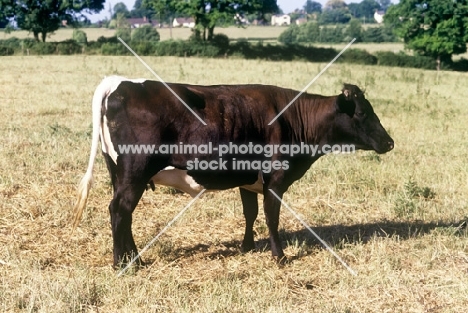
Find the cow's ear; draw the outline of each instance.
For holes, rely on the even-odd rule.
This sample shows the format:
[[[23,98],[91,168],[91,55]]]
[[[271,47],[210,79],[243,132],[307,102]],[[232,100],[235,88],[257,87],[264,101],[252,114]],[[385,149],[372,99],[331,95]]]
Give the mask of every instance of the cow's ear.
[[[345,84],[344,85],[344,86],[342,90],[342,94],[346,99],[347,101],[352,100],[352,93],[353,93],[349,85]]]
[[[350,96],[348,95],[350,94],[345,94],[345,90],[343,90],[343,93],[337,96],[336,100],[336,104],[338,111],[345,113],[351,117],[354,115],[355,110],[356,106],[354,101],[352,101]]]

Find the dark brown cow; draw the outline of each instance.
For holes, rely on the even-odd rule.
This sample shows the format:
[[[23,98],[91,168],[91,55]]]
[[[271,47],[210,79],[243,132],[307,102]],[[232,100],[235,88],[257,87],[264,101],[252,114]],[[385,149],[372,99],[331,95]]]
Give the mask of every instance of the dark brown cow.
[[[266,154],[232,150],[220,157],[219,152],[193,151],[186,153],[125,152],[121,148],[129,145],[163,147],[186,144],[201,146],[210,144],[214,147],[225,145],[268,147],[312,145],[323,151],[326,146],[352,144],[356,148],[384,153],[393,149],[394,142],[382,126],[371,105],[357,86],[345,84],[341,94],[334,96],[325,96],[303,93],[270,127],[269,123],[299,92],[274,86],[256,85],[236,85],[198,86],[179,84],[168,84],[204,122],[206,126],[191,112],[160,82],[145,80],[131,80],[113,76],[103,80],[96,90],[93,99],[93,132],[91,152],[87,171],[79,186],[79,197],[75,209],[75,227],[81,218],[91,184],[94,161],[96,156],[99,139],[112,181],[114,195],[109,207],[112,228],[114,264],[128,263],[131,257],[138,254],[131,230],[132,214],[148,183],[173,186],[194,196],[203,189],[216,190],[240,187],[246,226],[242,248],[246,251],[254,249],[253,225],[258,213],[257,194],[262,193],[264,197],[263,205],[270,236],[272,255],[280,261],[284,256],[278,232],[279,215],[281,203],[270,190],[281,198],[290,185],[301,177],[323,153],[292,154],[284,150]],[[206,170],[194,167],[194,160],[202,161],[219,167]],[[238,160],[251,164],[251,168],[236,166]]]

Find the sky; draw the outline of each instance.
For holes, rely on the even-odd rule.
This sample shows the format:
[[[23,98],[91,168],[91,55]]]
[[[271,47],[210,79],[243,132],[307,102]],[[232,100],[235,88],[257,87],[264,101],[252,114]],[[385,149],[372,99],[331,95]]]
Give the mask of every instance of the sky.
[[[121,2],[125,3],[125,4],[129,10],[133,9],[134,4],[136,0],[107,0],[104,7],[106,8],[97,14],[87,15],[92,22],[96,22],[105,18],[106,17],[110,18],[109,11],[109,3],[113,7],[116,3]],[[277,3],[284,13],[289,13],[293,11],[297,8],[302,8],[307,0],[277,0]],[[327,0],[313,0],[319,2],[323,5],[325,4]],[[356,0],[353,1],[345,0],[346,3],[355,2],[361,2]]]

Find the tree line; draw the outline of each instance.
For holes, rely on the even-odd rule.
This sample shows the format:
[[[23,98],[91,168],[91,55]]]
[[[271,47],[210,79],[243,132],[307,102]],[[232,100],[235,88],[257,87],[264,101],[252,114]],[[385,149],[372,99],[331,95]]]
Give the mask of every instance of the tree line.
[[[364,28],[359,20],[353,19],[348,24],[328,25],[322,25],[314,21],[299,25],[293,24],[282,32],[278,38],[278,42],[285,44],[298,44],[321,43],[335,43],[348,42],[355,37],[355,42],[379,43],[384,42],[398,42],[399,38],[394,34],[391,28],[385,26]]]

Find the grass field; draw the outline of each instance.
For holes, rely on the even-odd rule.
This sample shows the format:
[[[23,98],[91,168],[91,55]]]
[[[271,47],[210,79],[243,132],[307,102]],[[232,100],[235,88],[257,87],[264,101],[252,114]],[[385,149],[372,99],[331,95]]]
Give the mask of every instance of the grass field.
[[[118,278],[112,267],[112,241],[107,207],[112,196],[110,181],[102,157],[98,157],[94,184],[83,220],[72,235],[70,222],[77,184],[85,171],[89,155],[91,124],[91,98],[95,88],[105,74],[153,78],[134,57],[73,56],[21,57],[1,57],[0,74],[0,311],[5,312],[463,312],[468,304],[468,236],[465,222],[468,215],[468,139],[466,95],[467,74],[335,64],[310,87],[309,92],[331,95],[339,92],[344,81],[363,86],[381,121],[395,141],[395,149],[384,156],[365,151],[350,155],[329,155],[316,162],[302,179],[292,186],[284,198],[311,226],[358,274],[355,278],[283,208],[280,226],[285,252],[291,262],[279,268],[272,260],[267,241],[268,236],[262,212],[255,225],[257,252],[242,254],[239,249],[244,227],[240,198],[237,190],[206,194],[142,256],[149,266]],[[316,63],[145,57],[150,66],[166,81],[198,84],[239,83],[259,83],[301,89],[326,65]],[[170,195],[165,187],[145,193],[134,214],[133,232],[140,251],[190,200],[186,194]]]

